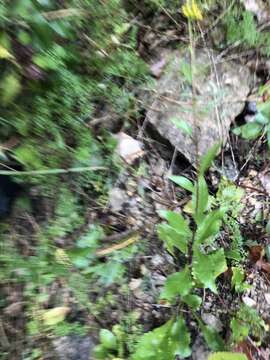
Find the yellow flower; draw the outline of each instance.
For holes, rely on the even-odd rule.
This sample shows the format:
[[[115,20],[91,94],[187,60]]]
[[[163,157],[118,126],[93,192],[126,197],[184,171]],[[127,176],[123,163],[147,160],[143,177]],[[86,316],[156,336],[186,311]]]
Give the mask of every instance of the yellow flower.
[[[187,0],[185,4],[182,7],[182,11],[185,17],[186,17],[193,20],[202,20],[203,18],[201,11],[195,0]]]
[[[57,263],[64,265],[68,267],[72,266],[72,264],[68,256],[64,250],[60,248],[57,248],[55,252],[55,259]]]

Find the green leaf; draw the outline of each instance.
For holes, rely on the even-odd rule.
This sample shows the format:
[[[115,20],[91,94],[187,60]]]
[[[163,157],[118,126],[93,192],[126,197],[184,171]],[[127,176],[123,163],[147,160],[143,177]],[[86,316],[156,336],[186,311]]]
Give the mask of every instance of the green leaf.
[[[209,254],[202,254],[197,248],[193,255],[193,273],[197,280],[201,282],[204,288],[208,288],[214,292],[217,293],[215,282],[216,278],[227,270],[227,266],[223,248]]]
[[[202,157],[200,161],[199,172],[200,175],[204,175],[204,174],[208,169],[211,165],[214,159],[218,153],[220,149],[220,143],[217,143]]]
[[[168,178],[175,183],[186,190],[191,192],[192,194],[194,191],[194,186],[192,182],[187,178],[182,176],[178,176],[172,175],[168,177]]]
[[[242,135],[241,134],[241,126],[239,127],[237,127],[232,130],[233,134],[237,135],[238,136]]]
[[[188,236],[192,236],[192,233],[187,222],[181,214],[173,211],[161,210],[159,213],[161,217],[162,217],[168,221],[169,225],[173,228],[178,232],[183,234],[184,235]]]
[[[107,358],[107,354],[108,350],[101,345],[96,345],[98,346],[95,346],[93,350],[94,358],[98,360],[105,360]]]
[[[264,125],[268,123],[269,122],[269,118],[262,113],[263,112],[258,112],[255,117],[254,121],[260,124]]]
[[[178,118],[172,118],[171,121],[177,128],[181,130],[186,134],[190,136],[192,135],[192,128],[186,121],[177,119]]]
[[[100,341],[103,347],[110,350],[114,350],[117,349],[117,341],[116,337],[112,332],[107,329],[101,329],[99,335]]]
[[[188,62],[184,61],[183,61],[180,66],[180,72],[182,73],[189,84],[192,84],[192,71],[191,66]]]
[[[187,304],[190,308],[194,310],[198,310],[202,302],[202,301],[201,297],[198,296],[193,294],[188,294],[182,298],[182,301]]]
[[[216,330],[209,326],[201,323],[200,326],[202,333],[203,336],[207,344],[212,351],[216,351],[223,350],[225,345],[223,340]]]
[[[263,127],[264,126],[256,122],[250,122],[238,128],[234,129],[233,133],[234,132],[237,136],[239,133],[239,129],[240,131],[240,133],[243,138],[249,140],[255,139],[261,134]]]
[[[165,244],[168,250],[171,254],[174,254],[174,247],[178,249],[185,254],[187,253],[187,247],[189,238],[186,234],[182,232],[178,232],[177,230],[165,223],[163,223],[158,226],[158,235],[161,240],[165,242]]]
[[[1,82],[1,94],[3,105],[7,105],[11,103],[19,93],[21,89],[21,85],[17,75],[12,73],[4,77],[4,78]]]
[[[195,214],[194,218],[195,218],[197,224],[200,224],[204,217],[204,212],[207,210],[208,206],[208,198],[209,196],[207,184],[203,176],[200,175],[198,178],[198,183],[197,181],[196,187],[198,187],[198,191],[195,190],[194,194]],[[197,201],[196,199],[197,195],[198,197]]]
[[[219,232],[221,224],[221,222],[226,212],[227,208],[223,207],[223,208],[216,210],[213,211],[206,215],[198,226],[195,237],[195,241],[197,245],[203,243],[210,238],[212,238],[216,236]],[[209,241],[206,243],[210,244]]]
[[[231,281],[232,286],[234,287],[236,292],[243,292],[250,288],[250,287],[251,286],[244,282],[245,278],[245,274],[243,270],[239,267],[232,267],[232,273],[233,273]]]
[[[172,320],[169,320],[168,322],[161,326],[141,336],[137,345],[136,350],[134,354],[131,358],[133,360],[164,360],[164,354],[168,349],[168,344],[169,332],[172,326]],[[167,354],[170,360],[169,354]]]
[[[175,273],[167,277],[163,291],[161,293],[160,297],[161,299],[165,299],[171,302],[175,300],[178,295],[182,296],[186,296],[189,293],[193,286],[192,279],[190,272],[187,266],[186,266],[184,270]]]
[[[173,344],[174,349],[173,351],[174,359],[176,355],[177,355],[182,358],[183,358],[187,357],[191,355],[190,343],[191,339],[190,334],[185,323],[184,319],[180,316],[173,324],[171,330],[171,335],[172,339],[171,340]]]
[[[232,337],[235,343],[238,343],[247,338],[248,334],[249,336],[250,326],[246,323],[241,320],[242,319],[233,318],[230,323],[230,325],[232,332]]]
[[[248,359],[245,354],[240,353],[226,352],[219,352],[211,354],[208,358],[208,360],[248,360]]]
[[[267,138],[268,148],[270,148],[270,124],[268,124],[267,129]]]
[[[269,236],[270,234],[270,220],[268,220],[266,227],[266,232]]]
[[[134,354],[131,358],[133,360],[164,360],[166,357],[166,360],[174,360],[177,354],[182,358],[189,357],[191,353],[190,344],[190,335],[186,326],[184,319],[180,317],[176,321],[170,320],[166,323],[160,327],[155,329],[154,330],[143,335],[140,339],[137,345],[136,350]]]

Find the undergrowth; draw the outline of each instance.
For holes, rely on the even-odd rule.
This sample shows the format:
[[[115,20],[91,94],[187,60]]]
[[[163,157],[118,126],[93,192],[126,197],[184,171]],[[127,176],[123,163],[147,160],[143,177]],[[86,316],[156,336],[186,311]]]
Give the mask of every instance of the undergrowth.
[[[29,197],[37,197],[39,210],[46,214],[46,206],[42,209],[43,199],[51,211],[39,222],[32,202],[18,204],[22,217],[18,219],[18,227],[13,228],[12,223],[1,224],[0,283],[4,288],[7,283],[12,288],[18,284],[22,287],[28,348],[34,346],[27,359],[38,359],[44,355],[37,341],[42,336],[49,342],[50,338],[72,334],[83,336],[95,330],[90,323],[72,320],[72,305],[76,304],[76,311],[85,311],[99,322],[106,309],[117,305],[118,298],[109,287],[116,283],[124,295],[129,295],[125,280],[126,266],[139,250],[136,244],[107,255],[106,260],[97,254],[102,241],[113,229],[109,226],[102,227],[91,213],[107,205],[109,191],[122,168],[114,156],[116,143],[105,123],[95,129],[91,123],[107,112],[117,117],[122,129],[140,116],[135,91],[149,79],[147,67],[137,54],[137,27],[127,12],[131,2],[88,0],[54,1],[22,0],[0,2],[0,67],[1,129],[0,133],[2,170],[25,171],[27,175],[12,173],[14,180],[20,183]],[[205,176],[218,150],[218,145],[199,162],[197,180],[193,182],[183,177],[170,177],[173,181],[190,193],[192,214],[186,215],[164,209],[160,214],[164,221],[158,228],[158,234],[167,250],[177,261],[180,252],[181,268],[168,276],[158,300],[169,307],[172,315],[165,324],[145,334],[136,311],[124,315],[112,329],[101,329],[100,343],[95,349],[96,359],[130,359],[141,360],[185,358],[191,355],[193,335],[189,328],[189,320],[193,320],[212,352],[231,350],[238,343],[252,335],[259,343],[263,339],[267,326],[254,310],[239,303],[237,310],[230,314],[230,338],[225,340],[212,328],[203,322],[200,316],[205,290],[218,294],[219,286],[218,278],[231,267],[232,273],[230,289],[239,295],[250,289],[245,280],[243,261],[245,256],[244,243],[238,219],[242,210],[241,201],[244,192],[223,178],[216,195],[210,195]],[[221,19],[224,38],[219,48],[235,45],[248,49],[258,48],[265,57],[270,55],[269,31],[258,29],[254,16],[232,1],[218,2],[208,1],[188,2],[180,13],[178,1],[148,0],[143,2],[148,15],[156,12],[165,13],[170,19],[188,17],[190,41],[195,21],[204,17],[200,11],[228,10]],[[234,131],[247,139],[253,139],[270,133],[268,104],[263,104],[254,122]],[[28,219],[35,231],[29,233],[25,243],[19,227]],[[222,230],[226,232],[229,245],[224,251],[219,242]],[[190,86],[194,85],[192,64],[187,70]],[[8,304],[7,298],[1,297],[0,307],[4,309]],[[8,359],[9,353],[6,347],[2,352],[1,359]],[[60,295],[52,296],[56,285]],[[30,188],[36,195],[29,196]],[[191,59],[194,54],[191,41]],[[71,293],[66,297],[65,289]]]

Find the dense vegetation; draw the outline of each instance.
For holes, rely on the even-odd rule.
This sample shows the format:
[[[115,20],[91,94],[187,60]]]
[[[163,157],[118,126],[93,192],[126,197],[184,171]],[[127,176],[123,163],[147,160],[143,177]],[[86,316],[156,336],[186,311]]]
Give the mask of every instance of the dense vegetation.
[[[247,249],[239,220],[242,210],[241,201],[245,191],[225,178],[220,179],[215,192],[208,182],[207,172],[220,151],[220,143],[198,160],[197,173],[193,181],[183,176],[170,176],[166,181],[181,187],[189,200],[185,214],[172,210],[160,210],[157,215],[164,220],[155,230],[154,238],[174,260],[174,265],[167,274],[160,294],[152,301],[167,309],[157,324],[144,322],[136,309],[121,308],[120,298],[130,299],[130,264],[151,255],[151,241],[137,241],[137,229],[128,243],[115,251],[104,240],[123,230],[129,230],[129,223],[124,226],[120,216],[113,224],[108,214],[109,193],[126,170],[131,178],[146,174],[150,167],[145,161],[133,168],[122,162],[115,152],[117,144],[115,133],[125,130],[135,138],[148,104],[138,98],[143,87],[151,88],[153,80],[147,62],[152,55],[149,48],[143,52],[139,45],[141,33],[152,26],[156,37],[167,27],[175,30],[178,40],[165,45],[177,48],[183,35],[192,55],[195,50],[194,41],[202,29],[196,24],[202,21],[207,40],[219,53],[231,48],[240,52],[255,52],[266,60],[270,54],[270,40],[268,28],[258,26],[256,17],[236,1],[191,1],[183,2],[164,0],[124,1],[116,0],[24,0],[4,1],[0,2],[0,41],[1,155],[0,187],[4,185],[3,177],[10,179],[10,186],[17,186],[11,215],[2,219],[0,239],[0,309],[4,316],[0,318],[0,359],[54,359],[52,339],[68,335],[93,336],[97,345],[93,351],[95,359],[172,360],[191,356],[196,331],[203,337],[210,351],[217,352],[211,360],[245,360],[247,352],[237,346],[251,337],[258,346],[266,344],[268,324],[256,311],[241,301],[241,295],[253,286],[246,282]],[[226,291],[232,292],[235,303],[228,315],[229,335],[224,336],[203,321],[201,314],[206,291],[218,296],[221,289],[218,278],[224,273]],[[234,127],[233,133],[247,141],[262,139],[263,143],[256,157],[256,164],[263,164],[270,141],[270,118],[269,101],[259,104],[255,121]],[[151,280],[143,264],[136,265],[144,278],[144,290],[151,288]],[[269,231],[267,215],[256,220],[260,227]],[[187,75],[193,87],[195,71],[191,62]],[[268,95],[269,87],[268,83],[258,90],[258,96]],[[180,130],[191,136],[188,124],[182,124]],[[228,246],[223,248],[221,238],[228,239]],[[212,22],[216,24],[212,32],[206,33]],[[112,309],[117,309],[117,318],[111,318]],[[104,253],[99,251],[105,245],[110,249]],[[268,80],[264,73],[262,81]]]

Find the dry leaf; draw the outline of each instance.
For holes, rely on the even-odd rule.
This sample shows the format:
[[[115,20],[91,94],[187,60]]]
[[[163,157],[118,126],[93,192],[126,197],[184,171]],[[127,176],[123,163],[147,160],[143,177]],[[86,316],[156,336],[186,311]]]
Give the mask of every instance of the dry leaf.
[[[260,175],[259,173],[259,178],[263,187],[270,197],[270,173],[261,173]]]
[[[257,267],[262,270],[269,274],[270,274],[270,263],[265,262],[265,261],[261,259],[257,261],[256,264]]]
[[[249,360],[253,360],[252,352],[251,349],[249,345],[246,341],[243,341],[235,346],[234,351],[242,353],[246,355],[248,359]]]
[[[109,254],[116,250],[119,250],[124,248],[128,246],[138,240],[138,235],[135,235],[129,239],[119,244],[116,244],[109,247],[105,249],[99,250],[96,253],[97,256],[104,256]]]
[[[264,250],[262,246],[260,245],[257,245],[250,247],[249,251],[250,253],[250,257],[253,262],[256,262],[262,258],[264,254]]]
[[[61,307],[55,307],[55,308],[44,311],[42,315],[42,319],[45,325],[50,326],[55,325],[64,320],[67,314],[69,313],[70,309],[71,308],[63,306]]]

